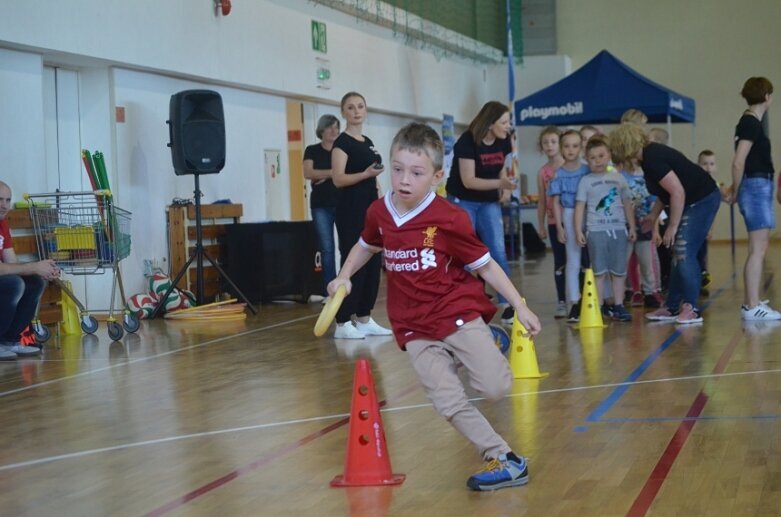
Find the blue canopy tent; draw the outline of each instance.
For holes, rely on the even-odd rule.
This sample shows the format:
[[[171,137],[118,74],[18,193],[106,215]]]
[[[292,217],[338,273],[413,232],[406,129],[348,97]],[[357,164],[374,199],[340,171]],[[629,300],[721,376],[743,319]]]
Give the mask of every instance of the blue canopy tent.
[[[695,123],[695,101],[654,82],[635,71],[605,49],[570,75],[543,89],[514,103],[515,126],[606,124],[617,124],[626,109],[635,108],[646,114],[650,123],[666,123],[671,134],[671,123]],[[731,205],[730,218],[732,247],[734,256],[734,209]],[[692,131],[692,151],[695,149],[694,125]]]
[[[548,87],[514,103],[515,126],[544,125],[615,124],[620,122],[621,115],[628,109],[635,108],[646,114],[650,123],[678,122],[695,123],[695,101],[666,88],[648,79],[629,67],[604,49],[575,72]]]

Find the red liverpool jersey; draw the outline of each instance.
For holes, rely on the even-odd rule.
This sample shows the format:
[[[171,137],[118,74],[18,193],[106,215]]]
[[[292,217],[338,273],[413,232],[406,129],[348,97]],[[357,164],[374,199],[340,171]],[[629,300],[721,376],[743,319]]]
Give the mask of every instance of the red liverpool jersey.
[[[484,293],[483,284],[468,271],[484,266],[492,259],[485,245],[477,239],[470,218],[465,211],[431,192],[416,208],[405,214],[399,214],[391,202],[392,192],[370,205],[359,244],[381,247],[388,280],[388,313],[396,339],[402,349],[411,340],[424,338],[440,340],[452,334],[464,323],[482,317],[487,323],[497,310]]]

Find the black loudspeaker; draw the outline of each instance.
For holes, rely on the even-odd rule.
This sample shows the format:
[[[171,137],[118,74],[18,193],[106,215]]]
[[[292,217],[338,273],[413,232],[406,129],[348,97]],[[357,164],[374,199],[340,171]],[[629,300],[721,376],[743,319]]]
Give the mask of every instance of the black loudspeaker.
[[[169,127],[170,141],[168,145],[171,149],[173,165],[176,175],[219,173],[224,168],[225,162],[226,145],[222,99],[218,92],[207,90],[185,90],[173,95],[170,100]]]

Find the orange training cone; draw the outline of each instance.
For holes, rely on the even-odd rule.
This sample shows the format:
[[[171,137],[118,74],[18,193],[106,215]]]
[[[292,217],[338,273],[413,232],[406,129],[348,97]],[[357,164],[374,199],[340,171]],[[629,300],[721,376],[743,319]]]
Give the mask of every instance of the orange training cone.
[[[549,373],[541,373],[539,370],[534,344],[525,327],[521,324],[516,315],[513,321],[509,361],[514,379],[537,379],[547,377]]]
[[[332,487],[388,485],[399,485],[405,480],[405,475],[392,473],[379,407],[368,360],[361,359],[356,362],[346,457],[344,475],[336,476],[331,482]]]
[[[582,291],[579,323],[575,328],[602,328],[606,327],[603,321],[599,302],[598,289],[592,269],[588,268],[585,272],[584,282]]]

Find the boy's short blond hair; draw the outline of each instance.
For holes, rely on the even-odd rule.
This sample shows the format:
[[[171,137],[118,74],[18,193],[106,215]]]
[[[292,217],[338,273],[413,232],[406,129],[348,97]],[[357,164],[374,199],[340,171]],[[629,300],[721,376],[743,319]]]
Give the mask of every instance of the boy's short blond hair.
[[[411,122],[400,129],[395,136],[391,145],[391,157],[395,150],[407,150],[419,153],[421,152],[430,158],[433,164],[435,172],[443,169],[443,162],[444,146],[441,139],[435,130],[426,124],[417,122]]]
[[[615,163],[631,163],[631,160],[637,158],[644,147],[648,145],[649,141],[648,137],[642,127],[633,123],[623,123],[616,129],[611,132],[608,139],[609,148],[613,159]]]

